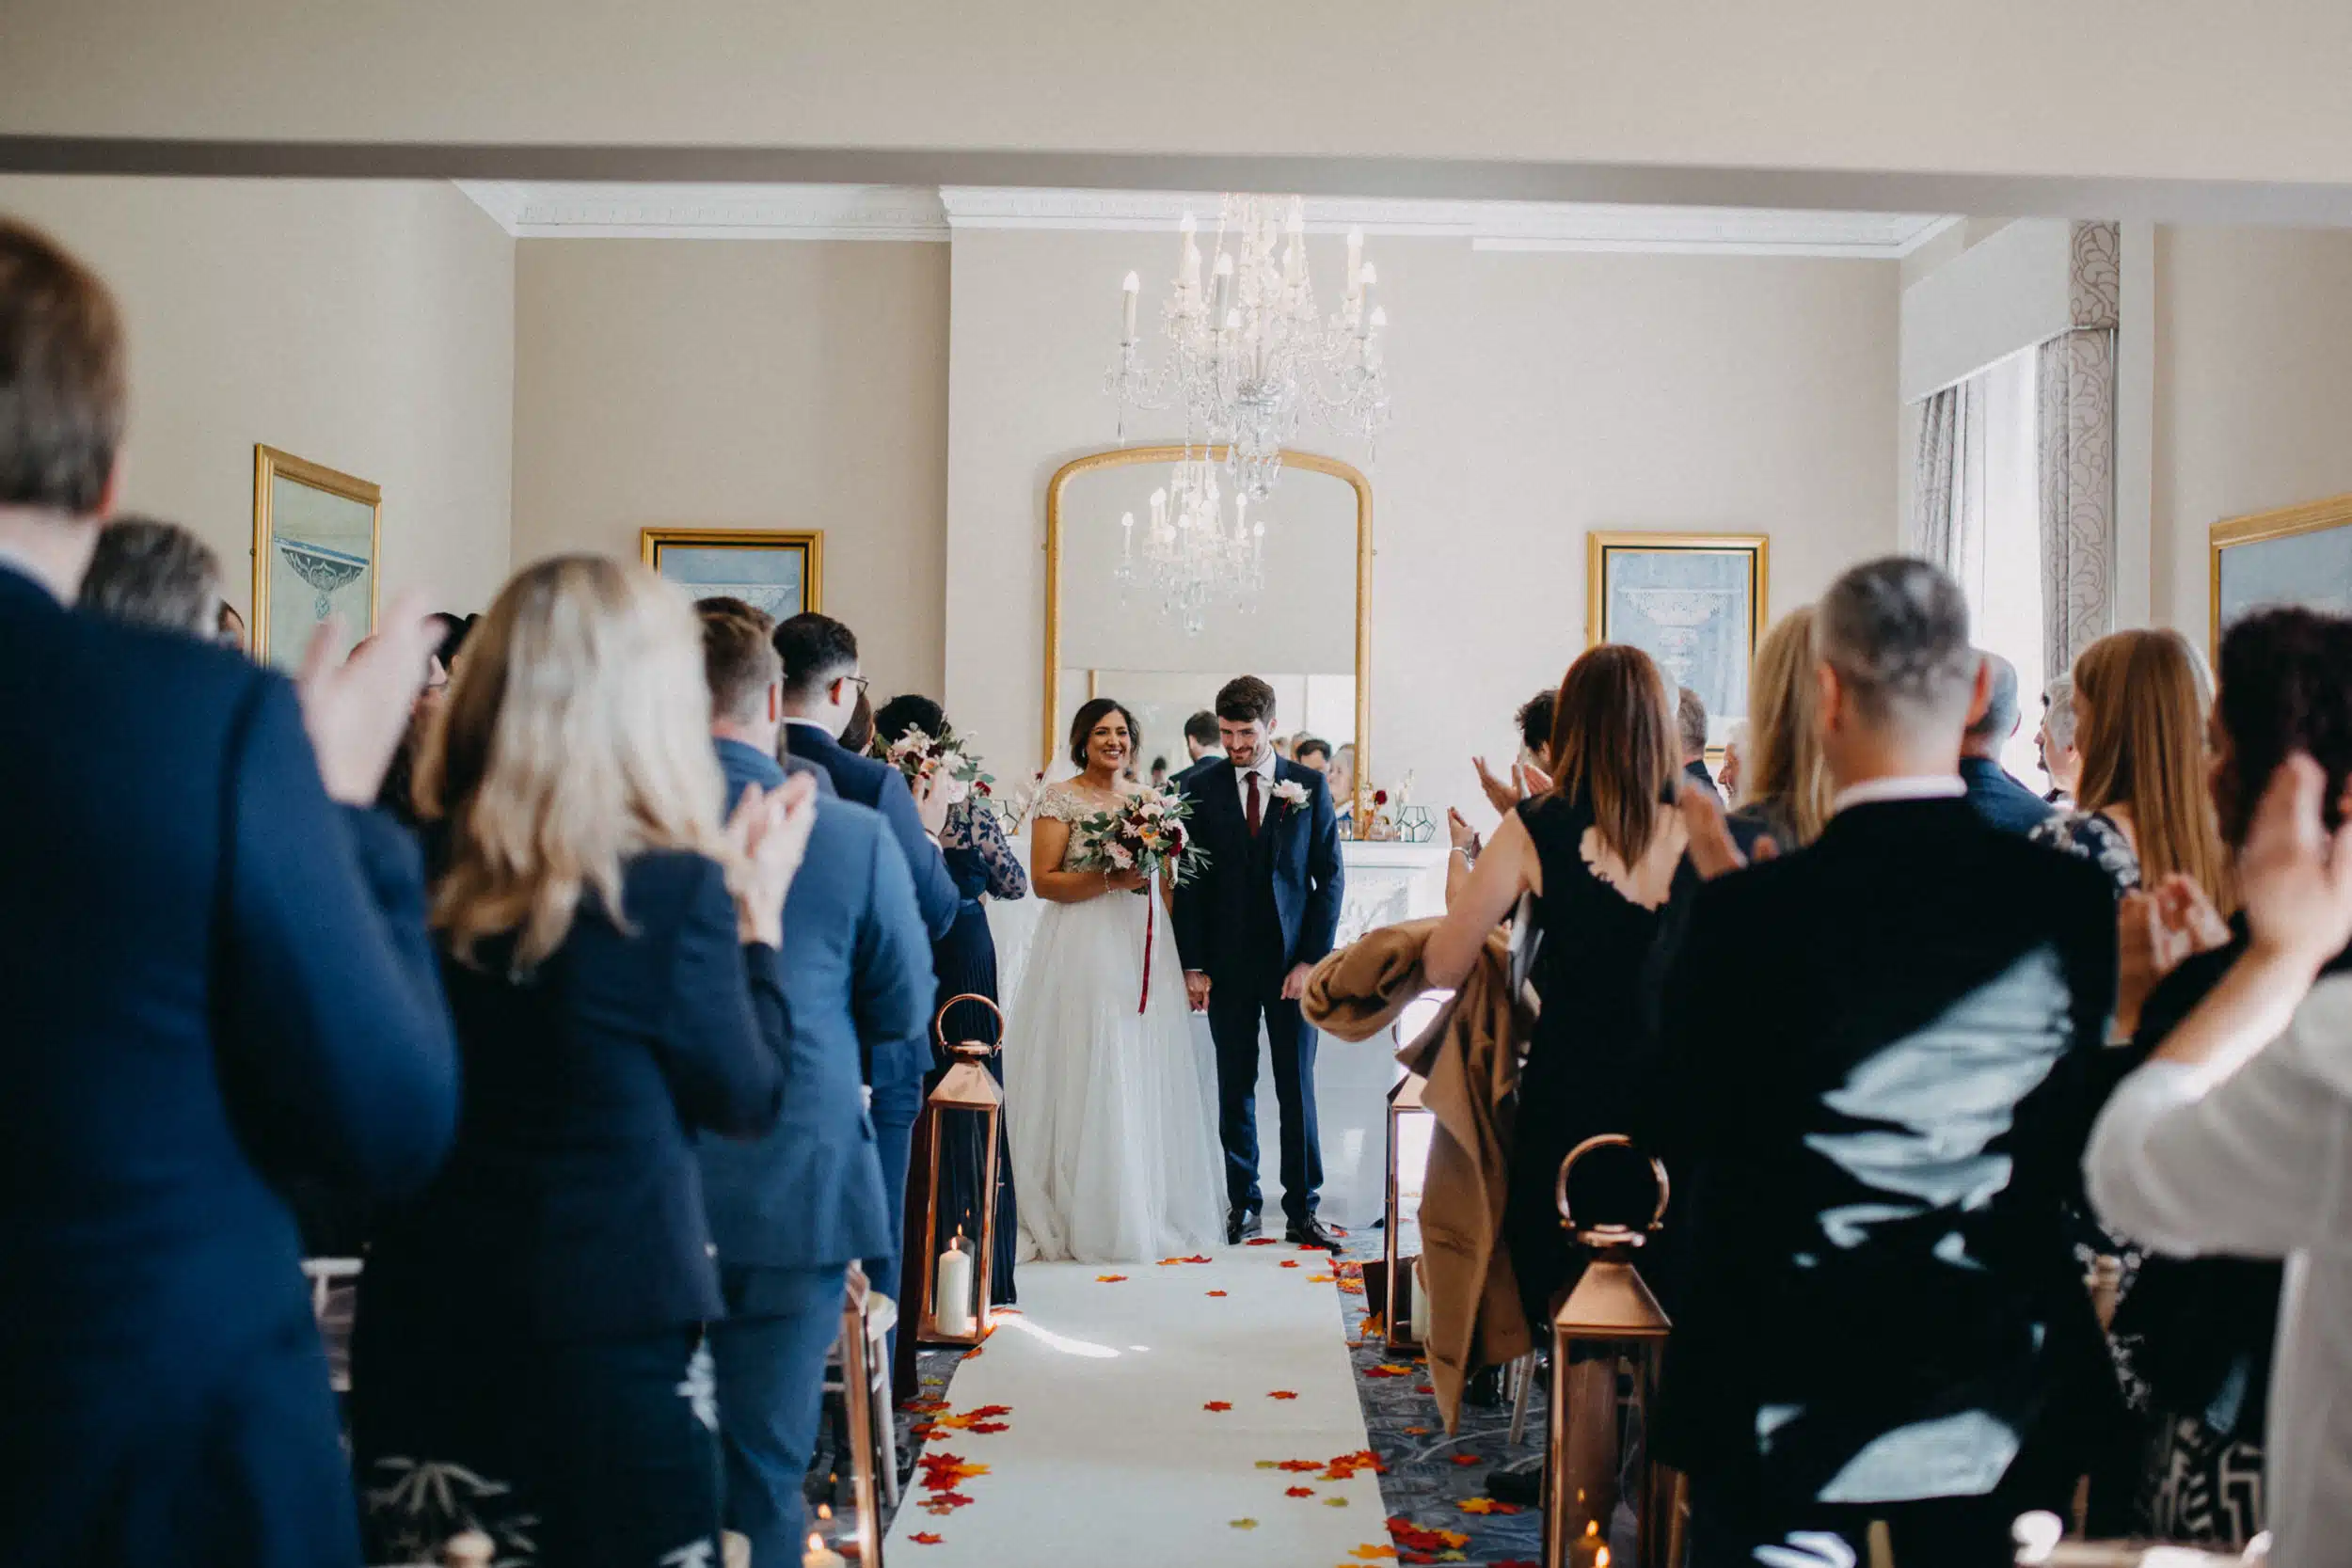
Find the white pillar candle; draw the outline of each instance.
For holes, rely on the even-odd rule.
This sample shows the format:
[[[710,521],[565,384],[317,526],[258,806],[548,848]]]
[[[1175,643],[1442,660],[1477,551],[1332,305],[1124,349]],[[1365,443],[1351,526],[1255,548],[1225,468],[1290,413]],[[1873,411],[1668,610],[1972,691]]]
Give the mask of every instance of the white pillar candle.
[[[812,1533],[808,1539],[808,1547],[803,1558],[803,1568],[846,1568],[845,1559],[825,1545],[819,1534]]]
[[[1409,1336],[1417,1344],[1426,1344],[1430,1332],[1429,1299],[1421,1258],[1417,1257],[1412,1260],[1409,1320]]]
[[[970,1335],[976,1326],[974,1258],[960,1230],[947,1248],[942,1252],[937,1261],[933,1299],[933,1319],[941,1334],[952,1337]]]
[[[1132,270],[1125,274],[1121,286],[1123,300],[1123,342],[1136,341],[1139,288],[1139,276]]]

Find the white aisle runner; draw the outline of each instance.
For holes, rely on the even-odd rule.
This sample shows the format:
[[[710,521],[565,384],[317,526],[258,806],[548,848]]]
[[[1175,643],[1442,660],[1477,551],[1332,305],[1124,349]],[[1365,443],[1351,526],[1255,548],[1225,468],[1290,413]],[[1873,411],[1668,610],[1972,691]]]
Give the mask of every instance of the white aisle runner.
[[[1239,1568],[1355,1568],[1393,1557],[1347,1353],[1330,1255],[1280,1243],[1220,1250],[1210,1261],[1126,1265],[1023,1264],[1019,1315],[1003,1317],[980,1354],[959,1364],[911,1486],[886,1544],[889,1568],[1099,1568],[1214,1563]]]

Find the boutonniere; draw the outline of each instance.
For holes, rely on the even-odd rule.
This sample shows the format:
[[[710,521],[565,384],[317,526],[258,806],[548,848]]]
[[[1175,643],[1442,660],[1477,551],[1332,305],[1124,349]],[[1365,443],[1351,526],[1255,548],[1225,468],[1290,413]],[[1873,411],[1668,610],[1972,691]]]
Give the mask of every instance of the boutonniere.
[[[1295,781],[1284,781],[1274,785],[1272,796],[1276,800],[1295,808],[1303,807],[1308,803],[1309,796],[1306,787]]]

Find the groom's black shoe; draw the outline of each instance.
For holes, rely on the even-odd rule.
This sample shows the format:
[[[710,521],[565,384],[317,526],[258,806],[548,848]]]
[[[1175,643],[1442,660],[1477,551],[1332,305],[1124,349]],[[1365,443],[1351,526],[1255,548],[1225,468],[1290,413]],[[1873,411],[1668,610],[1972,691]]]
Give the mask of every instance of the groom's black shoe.
[[[1260,1236],[1263,1228],[1260,1211],[1254,1209],[1235,1208],[1229,1212],[1227,1232],[1229,1244],[1238,1245],[1246,1239]]]
[[[1336,1254],[1343,1249],[1343,1242],[1322,1225],[1318,1219],[1311,1215],[1304,1219],[1291,1221],[1285,1231],[1285,1239],[1292,1243],[1322,1248]]]

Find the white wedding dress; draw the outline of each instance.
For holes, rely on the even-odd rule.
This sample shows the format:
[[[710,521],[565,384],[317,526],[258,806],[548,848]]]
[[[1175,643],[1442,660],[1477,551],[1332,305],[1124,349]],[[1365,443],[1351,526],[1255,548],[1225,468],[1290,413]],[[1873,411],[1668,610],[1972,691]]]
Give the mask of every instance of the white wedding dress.
[[[1216,1134],[1212,1063],[1195,1039],[1169,914],[1156,889],[1143,894],[1114,892],[1083,902],[1044,904],[1009,1015],[1004,1063],[1009,1151],[1016,1187],[1023,1259],[1132,1263],[1199,1253],[1222,1242],[1222,1157]],[[1064,786],[1051,786],[1036,809],[1042,816],[1073,822],[1099,809]],[[1073,870],[1103,863],[1075,829],[1062,865]]]

